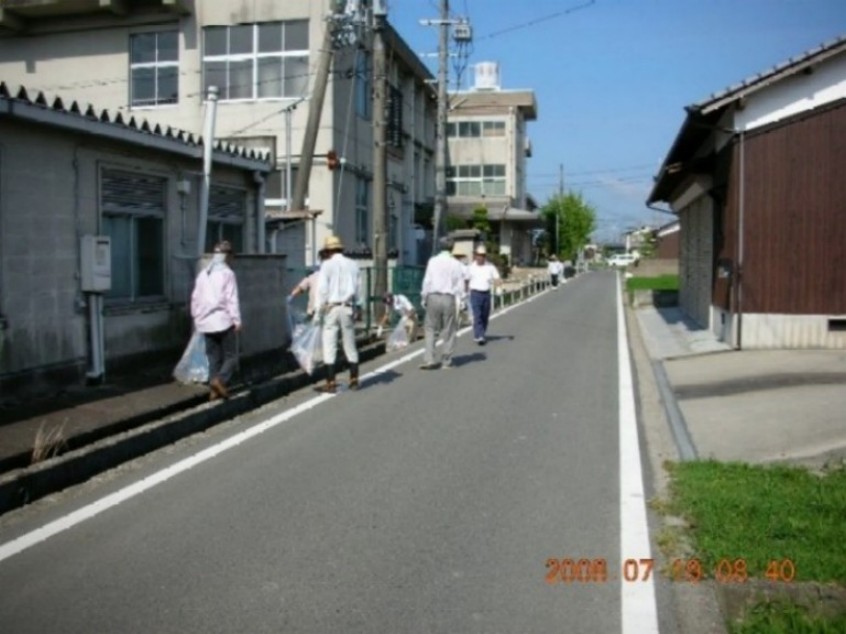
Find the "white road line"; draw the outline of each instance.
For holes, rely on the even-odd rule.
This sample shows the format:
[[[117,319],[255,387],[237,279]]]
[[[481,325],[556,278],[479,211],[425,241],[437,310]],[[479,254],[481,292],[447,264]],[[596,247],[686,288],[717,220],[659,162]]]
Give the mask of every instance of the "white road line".
[[[332,394],[324,394],[312,398],[289,410],[280,413],[221,442],[165,468],[56,520],[6,543],[0,545],[0,562],[34,546],[166,481],[303,413],[332,398]],[[381,366],[375,370],[362,376],[362,380],[377,376],[409,361],[422,354],[422,348]],[[491,319],[495,319],[547,292],[549,289],[491,315]],[[469,331],[470,326],[459,331],[459,336]]]
[[[622,300],[621,281],[618,276],[616,296],[618,347],[619,385],[620,496],[621,540],[621,561],[618,570],[621,581],[622,634],[658,634],[659,630],[653,577],[658,572],[651,569],[649,578],[643,582],[647,567],[652,561],[647,518],[633,384],[626,326]],[[634,560],[637,565],[624,566],[628,559]],[[626,571],[632,580],[625,580]]]

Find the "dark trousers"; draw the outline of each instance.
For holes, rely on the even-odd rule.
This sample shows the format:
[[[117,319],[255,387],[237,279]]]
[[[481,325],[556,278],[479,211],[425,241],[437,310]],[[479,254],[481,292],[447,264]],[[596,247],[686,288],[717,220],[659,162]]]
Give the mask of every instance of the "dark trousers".
[[[474,339],[484,339],[485,337],[488,325],[491,307],[491,295],[490,291],[484,291],[470,290],[470,300],[473,316],[473,323]]]
[[[206,352],[209,363],[209,380],[217,378],[225,385],[229,385],[237,363],[236,333],[233,327],[224,331],[213,333],[205,333]]]
[[[559,276],[557,275],[551,275],[551,283],[553,287],[557,287],[559,283]]]

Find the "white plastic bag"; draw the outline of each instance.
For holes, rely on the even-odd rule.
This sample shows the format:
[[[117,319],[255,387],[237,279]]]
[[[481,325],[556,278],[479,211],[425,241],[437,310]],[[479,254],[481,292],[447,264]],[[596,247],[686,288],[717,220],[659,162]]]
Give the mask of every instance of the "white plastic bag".
[[[316,322],[308,325],[303,324],[295,328],[290,349],[295,356],[299,364],[306,373],[312,375],[321,356],[322,336],[322,329],[319,323]]]
[[[180,360],[174,369],[173,373],[173,377],[178,381],[185,384],[196,383],[207,383],[209,376],[209,366],[205,348],[205,339],[204,334],[194,331],[190,340]]]
[[[407,330],[408,318],[409,317],[403,316],[389,337],[386,343],[386,352],[391,352],[405,348],[409,345],[409,339]]]

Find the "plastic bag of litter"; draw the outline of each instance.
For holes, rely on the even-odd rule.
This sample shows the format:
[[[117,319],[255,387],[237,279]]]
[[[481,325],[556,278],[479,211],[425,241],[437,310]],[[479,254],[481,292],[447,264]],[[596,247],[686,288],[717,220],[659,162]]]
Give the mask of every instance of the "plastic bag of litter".
[[[405,348],[409,345],[409,340],[407,328],[408,322],[408,318],[403,316],[389,337],[386,343],[386,351],[391,352]]]
[[[208,382],[209,368],[205,347],[205,338],[203,334],[195,331],[192,336],[180,360],[174,369],[173,373],[173,377],[178,381],[185,384],[198,383],[204,383]]]
[[[290,349],[296,358],[300,366],[307,374],[312,375],[321,357],[322,329],[319,323],[315,322],[295,329]]]

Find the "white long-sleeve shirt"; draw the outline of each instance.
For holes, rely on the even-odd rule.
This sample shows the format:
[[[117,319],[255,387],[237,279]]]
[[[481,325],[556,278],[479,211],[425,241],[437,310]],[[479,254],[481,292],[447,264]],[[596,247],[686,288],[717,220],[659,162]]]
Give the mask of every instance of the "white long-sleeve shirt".
[[[355,261],[337,252],[330,258],[322,263],[318,280],[318,306],[321,307],[327,304],[355,303],[358,291],[359,275],[359,268]]]
[[[464,272],[461,263],[457,260],[447,251],[443,251],[430,259],[427,265],[422,285],[421,294],[424,299],[429,295],[436,293],[452,295],[458,298],[462,296],[464,285]]]
[[[560,276],[564,269],[564,265],[559,261],[555,260],[548,263],[548,273],[551,275]]]

